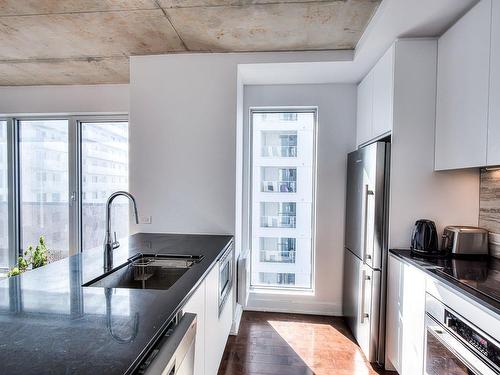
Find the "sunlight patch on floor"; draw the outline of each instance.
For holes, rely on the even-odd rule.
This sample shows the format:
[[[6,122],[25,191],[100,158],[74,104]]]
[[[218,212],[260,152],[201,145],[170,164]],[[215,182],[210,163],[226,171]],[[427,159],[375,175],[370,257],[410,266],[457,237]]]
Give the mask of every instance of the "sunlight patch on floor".
[[[331,374],[371,375],[376,373],[366,361],[359,347],[341,332],[328,324],[308,323],[304,322],[282,321],[268,320],[268,322],[273,328],[300,357],[304,362],[316,375]]]

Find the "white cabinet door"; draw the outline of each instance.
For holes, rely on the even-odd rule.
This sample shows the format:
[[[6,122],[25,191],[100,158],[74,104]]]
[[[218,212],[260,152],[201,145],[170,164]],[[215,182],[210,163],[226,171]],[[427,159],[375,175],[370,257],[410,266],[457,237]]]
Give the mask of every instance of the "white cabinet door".
[[[482,0],[463,17],[438,40],[437,104],[436,123],[435,158],[435,170],[441,170],[480,166],[486,165],[488,112],[488,91],[489,85],[491,0]]]
[[[195,346],[195,356],[194,375],[205,375],[205,301],[205,281],[203,281],[190,298],[184,307],[184,312],[195,313],[197,316],[197,326]]]
[[[366,77],[362,80],[358,86],[357,95],[357,132],[356,134],[358,146],[368,141],[372,138],[373,101],[373,73],[371,70]]]
[[[205,314],[206,318],[205,337],[206,344],[205,349],[205,375],[216,375],[220,364],[231,327],[233,317],[232,304],[232,293],[227,299],[224,308],[219,316],[218,296],[219,274],[219,268],[218,263],[211,272],[207,276],[205,280],[206,284],[206,297]]]
[[[403,272],[403,264],[393,256],[391,255],[388,261],[387,286],[386,317],[386,369],[391,370],[395,370],[401,374],[401,367],[402,347],[401,343],[402,335],[402,308],[401,304],[402,300]]]
[[[415,267],[407,264],[403,264],[402,306],[402,337],[401,344],[402,348],[401,353],[401,374],[408,375],[422,375],[424,366],[425,303],[425,294],[426,286],[424,273]]]
[[[487,164],[491,166],[496,165],[500,165],[500,1],[493,1],[492,8],[491,50],[490,73],[490,88],[489,111],[488,136],[488,145]]]
[[[391,131],[392,130],[393,116],[393,103],[394,81],[394,44],[383,56],[374,67],[373,72],[373,111],[372,138],[376,138]]]
[[[425,274],[415,267],[402,262],[395,257],[391,255],[388,262],[386,318],[386,368],[392,370],[391,364],[398,373],[404,375],[422,375],[424,362],[425,304]]]

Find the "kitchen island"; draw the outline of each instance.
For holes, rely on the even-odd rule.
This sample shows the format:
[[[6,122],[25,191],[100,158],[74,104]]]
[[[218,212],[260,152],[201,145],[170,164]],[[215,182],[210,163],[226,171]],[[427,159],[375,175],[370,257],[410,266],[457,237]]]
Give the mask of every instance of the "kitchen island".
[[[0,374],[126,374],[133,373],[149,350],[163,333],[166,327],[203,281],[227,248],[232,245],[232,235],[152,234],[140,233],[128,237],[114,253],[114,268],[126,263],[129,258],[139,253],[156,254],[203,255],[203,259],[188,270],[167,290],[85,287],[81,286],[103,274],[103,250],[98,248],[78,254],[0,282]]]

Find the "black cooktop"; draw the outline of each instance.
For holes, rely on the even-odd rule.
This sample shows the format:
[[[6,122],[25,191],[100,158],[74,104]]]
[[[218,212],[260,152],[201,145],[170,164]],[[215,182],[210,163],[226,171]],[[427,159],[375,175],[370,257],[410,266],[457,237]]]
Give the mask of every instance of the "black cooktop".
[[[437,272],[442,273],[462,283],[463,283],[481,293],[500,302],[500,261],[494,258],[477,260],[471,259],[458,259],[451,258],[444,261],[443,268],[437,270]]]
[[[453,257],[449,256],[445,257],[423,257],[413,253],[409,250],[395,249],[391,249],[390,253],[396,256],[402,260],[415,266],[430,275],[437,278],[444,283],[460,292],[465,293],[483,306],[488,308],[500,315],[500,259],[489,257]]]

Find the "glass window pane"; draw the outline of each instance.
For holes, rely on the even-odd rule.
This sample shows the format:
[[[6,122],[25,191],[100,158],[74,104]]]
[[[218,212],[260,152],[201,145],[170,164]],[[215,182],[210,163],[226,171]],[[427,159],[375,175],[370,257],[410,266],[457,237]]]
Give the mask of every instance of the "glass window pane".
[[[313,244],[314,151],[315,112],[290,112],[252,112],[252,153],[251,157],[252,173],[252,206],[251,239],[252,261],[251,283],[253,287],[295,288],[308,289],[312,288]]]
[[[261,192],[296,192],[297,174],[297,168],[277,167],[261,167]]]
[[[21,244],[23,252],[29,245],[37,246],[40,235],[44,235],[50,254],[50,260],[57,260],[69,255],[69,217],[68,192],[69,188],[68,161],[68,120],[24,120],[19,122],[20,140],[20,181],[21,203]]]
[[[105,206],[107,198],[114,192],[120,190],[128,190],[128,163],[129,159],[128,150],[128,122],[108,122],[92,123],[82,123],[82,204],[83,250],[94,248],[102,245],[105,233]],[[119,197],[113,201],[112,214],[112,230],[117,232],[117,238],[128,236],[129,230],[129,204],[127,198]]]
[[[0,121],[0,278],[2,273],[2,269],[5,269],[9,267],[9,246],[8,223],[8,186],[7,141],[7,121]]]

